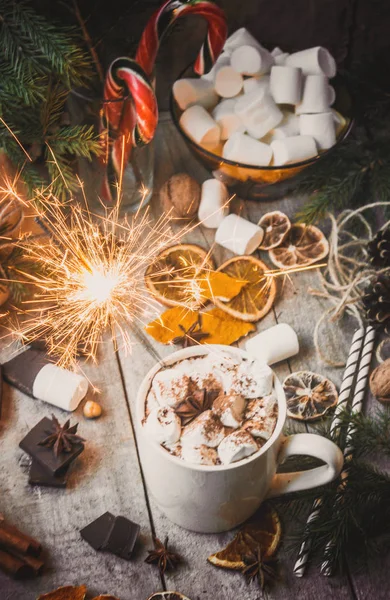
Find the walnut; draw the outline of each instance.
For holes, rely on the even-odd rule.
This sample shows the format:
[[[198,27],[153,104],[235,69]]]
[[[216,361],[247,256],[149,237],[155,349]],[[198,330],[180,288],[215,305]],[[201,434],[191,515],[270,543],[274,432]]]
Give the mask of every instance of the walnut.
[[[174,218],[184,220],[190,220],[196,216],[200,204],[201,188],[198,182],[188,175],[184,173],[178,173],[169,178],[162,187],[160,191],[160,199],[163,210]]]
[[[371,374],[370,379],[370,388],[372,393],[376,398],[382,402],[390,402],[390,358],[389,358],[377,367],[374,370]]]

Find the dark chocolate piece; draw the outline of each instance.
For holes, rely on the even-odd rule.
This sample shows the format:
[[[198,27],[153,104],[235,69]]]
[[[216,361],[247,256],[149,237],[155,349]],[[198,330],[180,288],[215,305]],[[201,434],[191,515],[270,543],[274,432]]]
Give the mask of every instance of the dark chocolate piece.
[[[34,485],[52,487],[65,488],[67,483],[67,475],[69,467],[64,468],[66,469],[60,471],[57,475],[53,475],[37,462],[38,461],[33,460],[30,467],[28,483],[31,485]]]
[[[81,442],[73,445],[70,452],[61,452],[57,457],[51,448],[37,445],[43,440],[53,431],[53,425],[51,420],[47,418],[43,418],[25,437],[20,443],[19,447],[32,457],[36,461],[53,475],[57,475],[63,469],[71,464],[75,459],[84,449],[84,444]]]
[[[101,549],[117,555],[127,560],[130,559],[140,530],[140,526],[124,517],[117,516],[107,540],[104,544]]]
[[[108,512],[107,511],[98,518],[82,529],[80,531],[82,538],[86,541],[96,550],[100,550],[105,543],[109,536],[115,522],[115,516]]]
[[[29,348],[11,360],[3,364],[3,377],[9,384],[20,390],[27,395],[33,397],[33,386],[35,378],[41,369],[47,364],[51,362],[46,353],[36,349]]]

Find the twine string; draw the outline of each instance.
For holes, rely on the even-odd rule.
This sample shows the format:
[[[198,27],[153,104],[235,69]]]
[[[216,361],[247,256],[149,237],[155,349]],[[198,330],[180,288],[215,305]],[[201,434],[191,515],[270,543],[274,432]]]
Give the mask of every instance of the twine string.
[[[373,234],[372,228],[364,213],[369,210],[390,206],[390,202],[375,202],[354,210],[349,209],[342,211],[337,218],[332,214],[328,214],[331,224],[331,230],[329,238],[329,254],[327,268],[318,270],[319,288],[312,287],[307,291],[312,295],[324,299],[332,305],[324,309],[315,326],[313,333],[313,340],[316,351],[327,366],[334,367],[341,367],[345,365],[345,360],[336,360],[327,355],[324,351],[320,340],[322,328],[326,325],[327,328],[332,327],[347,314],[356,321],[359,328],[363,326],[363,296],[367,285],[372,278],[381,274],[390,272],[390,267],[376,269],[367,264],[368,256],[367,245],[372,240]],[[357,235],[352,229],[358,225],[363,231]],[[384,224],[383,229],[390,224],[390,220]]]

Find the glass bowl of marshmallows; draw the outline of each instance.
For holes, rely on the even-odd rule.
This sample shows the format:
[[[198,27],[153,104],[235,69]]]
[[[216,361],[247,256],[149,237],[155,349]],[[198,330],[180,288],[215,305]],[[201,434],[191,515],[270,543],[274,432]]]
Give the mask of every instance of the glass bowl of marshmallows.
[[[189,67],[173,85],[171,99],[171,111],[174,123],[194,154],[214,175],[228,186],[231,192],[248,199],[266,199],[282,195],[291,184],[291,179],[330,152],[346,138],[352,128],[351,99],[343,80],[337,75],[335,60],[324,47],[315,47],[289,54],[278,47],[269,52],[246,29],[240,28],[227,39],[223,51],[209,73],[198,78]]]

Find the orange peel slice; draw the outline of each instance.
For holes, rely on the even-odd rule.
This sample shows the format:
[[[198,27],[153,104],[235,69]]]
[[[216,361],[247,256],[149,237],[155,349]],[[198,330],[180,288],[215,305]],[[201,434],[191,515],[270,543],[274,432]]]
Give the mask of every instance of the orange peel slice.
[[[220,266],[216,271],[224,273],[236,281],[245,283],[240,292],[227,302],[223,302],[216,297],[213,302],[216,306],[233,317],[248,322],[254,322],[258,321],[266,315],[271,309],[275,300],[276,294],[276,282],[274,277],[265,275],[265,273],[270,271],[269,267],[263,262],[252,256],[239,256],[231,259]]]
[[[271,558],[276,552],[279,545],[282,533],[282,529],[280,519],[278,513],[269,504],[265,503],[261,507],[253,520],[243,526],[230,543],[223,549],[209,556],[208,561],[212,564],[219,567],[234,570],[242,570],[245,566],[244,557],[250,553],[256,551],[259,544],[263,558]]]
[[[264,236],[261,245],[258,247],[262,250],[269,250],[280,245],[288,232],[291,228],[291,223],[289,217],[280,211],[272,211],[262,216],[258,223],[258,225],[264,230]]]

